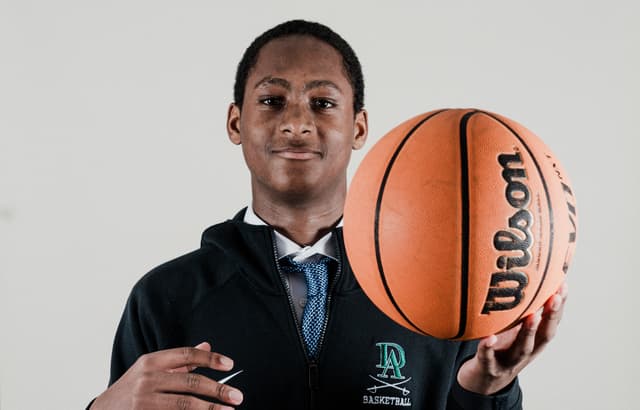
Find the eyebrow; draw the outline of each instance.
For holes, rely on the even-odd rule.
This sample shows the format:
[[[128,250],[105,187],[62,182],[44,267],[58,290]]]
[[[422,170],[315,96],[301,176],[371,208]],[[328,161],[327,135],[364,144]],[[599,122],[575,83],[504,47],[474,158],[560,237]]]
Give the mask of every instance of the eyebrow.
[[[262,79],[256,83],[254,89],[256,89],[262,86],[269,85],[278,85],[288,90],[292,89],[290,84],[287,80],[280,78],[268,76]]]
[[[256,83],[254,89],[267,85],[277,85],[289,90],[291,89],[291,84],[286,80],[282,78],[267,76],[262,79]],[[343,92],[338,85],[331,81],[327,80],[313,80],[304,85],[304,91],[307,91],[311,89],[323,87],[328,87],[333,88],[340,92]]]
[[[340,92],[342,92],[342,91],[338,85],[331,81],[327,80],[313,80],[305,85],[304,89],[305,91],[310,89],[322,87],[328,87],[333,88]]]

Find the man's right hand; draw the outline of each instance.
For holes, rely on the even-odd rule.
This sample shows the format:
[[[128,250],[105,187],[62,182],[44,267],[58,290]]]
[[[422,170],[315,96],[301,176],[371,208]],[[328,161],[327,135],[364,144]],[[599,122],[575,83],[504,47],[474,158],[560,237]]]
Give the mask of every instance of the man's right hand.
[[[193,394],[212,398],[226,404],[237,405],[242,402],[243,396],[239,390],[217,382],[207,377],[189,372],[197,367],[207,367],[215,370],[226,371],[233,369],[233,361],[229,358],[211,351],[210,345],[206,342],[194,347],[187,347],[164,350],[143,355],[130,367],[126,373],[96,399],[90,408],[92,410],[130,409],[134,410],[153,409],[225,410],[233,408],[220,404],[213,404],[193,396]]]

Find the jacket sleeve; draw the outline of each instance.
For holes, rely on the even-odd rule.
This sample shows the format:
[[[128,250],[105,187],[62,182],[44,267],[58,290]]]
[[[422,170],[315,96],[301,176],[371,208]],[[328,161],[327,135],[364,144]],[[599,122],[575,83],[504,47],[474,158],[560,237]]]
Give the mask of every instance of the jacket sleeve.
[[[456,363],[456,370],[454,373],[447,403],[447,410],[522,410],[522,393],[517,378],[510,384],[500,391],[492,395],[482,395],[466,390],[458,384],[457,377],[458,370],[463,363],[475,354],[477,347],[477,341],[462,342]]]
[[[138,358],[144,354],[158,350],[155,326],[161,326],[157,321],[157,312],[154,313],[152,298],[139,282],[133,289],[128,299],[121,319],[116,332],[112,350],[109,386],[116,382],[135,362]]]
[[[108,385],[110,386],[114,383],[134,364],[138,357],[151,351],[150,345],[151,339],[150,325],[144,322],[150,318],[149,310],[145,306],[145,301],[147,298],[143,296],[139,286],[135,286],[129,297],[116,332],[112,350],[110,377]],[[95,398],[87,405],[86,410],[90,410]]]

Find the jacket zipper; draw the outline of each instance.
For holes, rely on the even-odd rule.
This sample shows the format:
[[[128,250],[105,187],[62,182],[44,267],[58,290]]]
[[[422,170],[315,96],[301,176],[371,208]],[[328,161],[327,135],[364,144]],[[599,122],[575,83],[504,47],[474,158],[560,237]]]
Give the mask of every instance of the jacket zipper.
[[[337,235],[334,231],[332,239],[334,242],[336,253],[338,257],[338,266],[335,273],[334,277],[327,291],[326,312],[324,319],[323,326],[320,338],[319,344],[318,357],[321,355],[324,345],[325,334],[327,329],[332,297],[334,290],[338,280],[341,275],[342,269],[342,256],[337,242],[336,235]]]
[[[316,406],[316,391],[319,387],[319,379],[318,364],[315,360],[311,360],[306,346],[304,340],[295,310],[294,304],[289,286],[280,268],[276,243],[275,235],[272,230],[271,234],[272,246],[276,268],[286,292],[290,310],[295,326],[300,344],[303,350],[304,355],[308,370],[308,386],[310,390],[310,408],[315,410]],[[330,312],[330,308],[333,291],[341,274],[342,267],[340,251],[335,236],[335,231],[333,239],[336,246],[336,251],[338,254],[338,267],[327,293],[326,312],[324,318],[322,330],[319,342],[318,357],[319,358],[324,346],[324,340]]]

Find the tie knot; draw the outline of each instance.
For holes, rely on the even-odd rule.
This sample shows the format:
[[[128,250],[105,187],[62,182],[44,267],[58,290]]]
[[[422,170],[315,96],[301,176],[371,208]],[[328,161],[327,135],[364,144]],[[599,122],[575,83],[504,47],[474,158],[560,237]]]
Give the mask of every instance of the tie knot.
[[[311,260],[306,260],[302,262],[296,262],[290,255],[281,260],[281,266],[284,271],[288,273],[299,273],[304,274],[305,280],[308,288],[307,291],[310,297],[319,294],[326,294],[328,279],[329,267],[331,260],[329,257],[322,255],[318,255],[318,257],[312,257]]]

